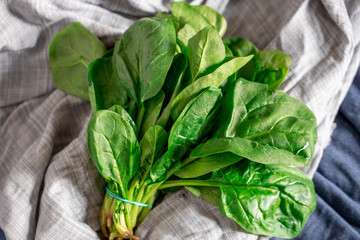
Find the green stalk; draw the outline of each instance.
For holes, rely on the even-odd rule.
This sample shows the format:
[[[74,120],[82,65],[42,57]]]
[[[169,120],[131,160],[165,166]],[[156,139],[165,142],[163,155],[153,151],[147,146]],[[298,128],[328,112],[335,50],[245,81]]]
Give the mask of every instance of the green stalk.
[[[132,234],[132,229],[136,227],[137,223],[143,221],[144,219],[151,210],[152,206],[158,195],[158,190],[164,189],[173,186],[203,186],[205,181],[198,181],[198,184],[195,179],[190,182],[178,181],[172,181],[166,182],[167,179],[175,173],[179,169],[171,168],[167,173],[165,180],[157,183],[153,183],[149,185],[146,181],[146,177],[142,177],[142,178],[139,184],[139,176],[133,180],[127,195],[127,200],[134,201],[149,204],[149,207],[141,207],[136,205],[130,204],[123,204],[124,208],[121,212],[122,212],[124,219],[126,227]],[[180,168],[188,164],[197,159],[188,157],[180,164]],[[141,122],[145,111],[145,107],[142,107],[137,120],[137,126]],[[140,189],[136,192],[135,196],[135,189]],[[209,186],[214,186],[210,184]],[[125,229],[120,229],[123,231]]]
[[[139,210],[140,210],[144,207],[136,206],[138,205],[133,205],[131,215],[132,222],[130,227],[133,228],[136,226],[138,214],[139,214]],[[139,190],[135,199],[136,202],[142,202],[142,198],[144,194],[146,186],[146,185],[142,180],[142,184]],[[150,208],[149,206],[148,208]]]
[[[156,189],[159,190],[160,190],[173,187],[186,186],[194,186],[213,187],[217,187],[222,186],[227,187],[246,188],[250,187],[249,186],[245,186],[237,185],[235,186],[231,184],[225,184],[221,182],[209,180],[197,180],[191,179],[189,180],[177,180],[167,181],[162,184]],[[262,189],[268,189],[265,187],[257,187],[253,186],[253,188]]]
[[[153,183],[147,186],[150,186],[155,189],[145,194],[143,198],[142,197],[142,202],[148,202],[152,195],[153,196],[156,192],[157,191],[165,188],[160,187],[165,183],[166,183],[166,180],[175,173],[178,169],[172,168],[167,172],[167,176],[166,176],[165,180],[162,181],[158,183]],[[180,168],[188,164],[197,159],[198,158],[192,158],[188,157],[180,164]],[[180,184],[179,186],[181,186]]]
[[[138,133],[140,133],[142,121],[146,110],[143,104],[141,104],[141,107],[139,112],[138,113],[137,119],[136,121],[136,125]]]
[[[135,205],[128,203],[124,203],[125,208],[126,220],[126,224],[128,228],[132,233],[133,226],[132,224],[134,216],[133,215],[133,209],[135,206]],[[138,177],[136,177],[132,180],[127,196],[127,200],[132,201],[133,201],[135,192],[135,189],[138,188]],[[136,215],[135,218],[136,220]]]
[[[124,211],[125,215],[126,225],[130,232],[131,231],[132,233],[131,224],[131,214],[132,204],[126,203],[124,203]]]
[[[168,181],[163,183],[163,184],[157,189],[160,190],[173,187],[184,186],[205,186],[210,187],[219,186],[220,182],[215,181],[197,180],[175,180],[171,181]],[[222,186],[226,186],[227,185],[221,184]],[[228,186],[232,186],[234,185],[230,185]],[[239,187],[241,187],[240,185]]]
[[[114,211],[115,203],[116,200],[110,196],[106,193],[104,198],[102,208],[100,214],[100,218],[101,230],[105,237],[109,237],[109,234],[108,229],[110,229],[112,225]]]
[[[137,223],[141,223],[152,209],[153,204],[155,201],[159,193],[159,191],[157,191],[148,199],[150,200],[146,203],[149,204],[149,207],[145,208],[142,208],[142,211],[140,211],[138,216],[137,219]]]
[[[122,203],[120,203],[120,208],[122,208],[122,210],[118,213],[114,213],[114,222],[115,228],[120,235],[121,237],[126,236],[129,231],[127,226],[125,217],[124,204]]]

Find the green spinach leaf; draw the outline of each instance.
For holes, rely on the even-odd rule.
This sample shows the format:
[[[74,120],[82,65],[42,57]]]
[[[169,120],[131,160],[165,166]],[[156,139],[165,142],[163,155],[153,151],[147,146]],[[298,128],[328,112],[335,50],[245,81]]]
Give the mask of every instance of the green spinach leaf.
[[[163,189],[184,186],[196,187],[202,192],[204,199],[219,206],[220,212],[225,216],[234,220],[244,229],[252,233],[287,238],[294,238],[300,233],[311,213],[315,210],[316,204],[314,187],[313,183],[304,173],[297,169],[290,167],[279,165],[266,165],[246,160],[240,162],[214,172],[209,180],[177,180],[167,181],[158,189]],[[220,189],[221,193],[214,188]]]
[[[225,96],[224,101],[223,112],[219,116],[222,129],[224,138],[214,138],[202,145],[200,145],[191,153],[191,157],[203,157],[224,152],[230,152],[257,162],[269,164],[281,163],[282,164],[292,164],[298,166],[306,166],[312,157],[316,140],[316,119],[312,112],[304,104],[284,93],[279,91],[275,93],[266,89],[268,85],[247,81],[243,79],[239,79],[233,84],[233,88],[229,90]]]
[[[158,20],[170,19],[172,22],[176,31],[178,31],[179,25],[178,19],[174,16],[167,12],[161,12],[157,14],[153,17],[153,19]]]
[[[189,56],[189,65],[192,77],[193,82],[198,76],[203,74],[211,67],[219,64],[224,60],[225,56],[225,48],[220,37],[213,26],[207,26],[200,31],[196,34],[189,40],[187,49]]]
[[[140,139],[141,139],[151,126],[155,125],[156,122],[160,114],[163,103],[165,96],[164,92],[161,89],[158,94],[152,98],[144,102],[145,111],[141,128],[140,135]]]
[[[88,74],[89,88],[89,97],[93,112],[100,110],[107,109],[113,105],[118,104],[124,107],[128,104],[128,101],[126,92],[123,88],[119,80],[116,76],[112,66],[112,57],[104,57],[96,60],[92,62],[89,66]],[[113,90],[116,89],[116,91]]]
[[[168,151],[156,162],[151,170],[150,175],[153,181],[160,181],[168,169],[175,164],[178,164],[183,155],[188,151],[189,147],[199,141],[199,135],[201,128],[207,117],[220,97],[221,97],[221,93],[220,89],[210,88],[188,103],[184,110],[174,124],[169,135],[168,146]]]
[[[220,210],[223,215],[234,220],[243,228],[247,231],[263,235],[268,235],[287,238],[293,238],[297,236],[303,228],[310,214],[315,210],[316,204],[314,187],[312,182],[304,173],[297,169],[279,165],[264,165],[248,161],[240,161],[239,163],[218,171],[213,174],[213,179],[222,183],[221,190],[221,197]]]
[[[185,2],[172,2],[171,5],[171,11],[174,16],[177,17],[181,27],[187,24],[191,25],[192,28],[197,32],[198,32],[202,29],[210,25],[210,23],[208,19],[204,16],[196,9],[189,4]]]
[[[177,41],[184,53],[185,51],[186,53],[186,48],[188,44],[188,42],[197,32],[192,28],[190,24],[185,24],[177,33]]]
[[[238,37],[230,37],[232,38],[227,38],[223,40],[224,44],[230,49],[233,55],[234,56],[239,57],[243,57],[251,55],[255,55],[258,51],[257,47],[248,40],[244,38]]]
[[[185,2],[171,2],[171,11],[175,17],[177,17],[181,26],[187,24],[191,25],[193,29],[197,32],[210,25],[215,27],[217,33],[221,38],[225,34],[227,27],[227,23],[224,17],[212,8],[202,5],[197,6],[193,6]]]
[[[246,39],[238,37],[233,37],[222,40],[229,48],[232,52],[234,56],[241,57],[252,55],[256,56],[246,65],[238,71],[237,76],[252,81],[268,84],[269,90],[276,90],[280,85],[284,79],[288,71],[290,63],[290,59],[288,55],[281,51],[277,50],[273,50],[259,51],[256,46]]]
[[[177,176],[183,179],[190,178],[195,178],[212,172],[219,169],[226,167],[235,163],[243,159],[244,158],[230,152],[225,152],[223,153],[210,155],[202,158],[194,159],[190,159],[192,158],[187,159],[190,163],[185,165],[185,166],[180,168],[175,174]]]
[[[214,26],[217,30],[217,31],[221,38],[222,37],[225,35],[227,27],[227,22],[225,18],[223,16],[213,9],[207,6],[203,5],[196,5],[192,7],[199,11],[202,15],[206,17],[210,24]]]
[[[88,125],[87,136],[88,147],[91,158],[101,174],[107,182],[114,182],[118,183],[121,189],[121,192],[125,197],[127,194],[129,182],[135,175],[139,169],[140,161],[140,146],[138,142],[133,127],[135,123],[129,124],[128,119],[130,119],[126,112],[122,111],[125,116],[119,114],[115,112],[106,110],[100,110],[95,112]]]
[[[171,116],[175,121],[187,103],[192,99],[197,96],[200,92],[209,87],[219,87],[224,80],[236,72],[240,68],[246,64],[253,56],[249,56],[247,57],[241,57],[228,59],[221,65],[211,73],[201,77],[193,83],[185,88],[177,95],[172,104],[171,109]]]
[[[260,51],[255,57],[258,62],[259,62],[261,70],[256,74],[255,81],[258,82],[268,84],[269,90],[276,90],[280,85],[284,79],[288,71],[290,63],[290,59],[288,55],[281,51],[277,50],[271,50],[267,51]]]
[[[176,55],[167,75],[165,82],[163,86],[163,90],[165,94],[165,97],[162,112],[156,123],[157,124],[162,126],[165,128],[167,124],[170,117],[172,103],[176,96],[182,89],[182,80],[186,69],[188,65],[187,57],[181,53]]]
[[[140,142],[141,154],[141,160],[139,173],[142,178],[146,178],[153,164],[163,153],[165,149],[164,149],[167,143],[168,135],[162,127],[158,125],[152,125],[148,130]]]
[[[105,45],[93,34],[79,22],[75,22],[66,27],[54,36],[49,47],[49,54],[50,68],[56,87],[67,93],[86,100],[89,100],[88,91],[88,67],[91,62],[105,54],[106,50]]]
[[[114,105],[107,110],[112,111],[120,115],[124,121],[125,120],[133,129],[134,133],[137,133],[137,129],[135,124],[132,118],[131,117],[123,107],[119,105]]]
[[[224,44],[229,48],[234,56],[238,57],[242,57],[250,55],[255,55],[259,52],[258,51],[257,47],[249,41],[247,39],[239,37],[232,37],[223,40]],[[240,78],[238,77],[244,78],[250,81],[255,81],[255,77],[258,72],[259,72],[261,67],[260,64],[256,58],[257,57],[254,57],[242,68],[237,72],[237,77]]]
[[[292,165],[304,167],[309,163],[309,160],[301,155],[295,154],[290,151],[275,147],[268,144],[262,144],[258,142],[242,138],[236,137],[231,138],[213,138],[209,140],[205,143],[195,148],[191,155],[192,158],[203,158],[208,159],[205,157],[217,156],[223,153],[232,153],[238,157],[242,158],[246,158],[252,161],[261,163],[266,164],[279,164]],[[236,158],[233,159],[236,161]],[[196,164],[196,161],[193,163]]]
[[[176,38],[174,26],[171,20],[167,18],[163,19],[155,19],[145,18],[138,21],[131,26],[116,43],[113,57],[113,61],[119,80],[131,98],[136,100],[139,106],[145,101],[155,96],[160,91],[165,79],[167,73],[170,67],[175,53],[176,43]]]

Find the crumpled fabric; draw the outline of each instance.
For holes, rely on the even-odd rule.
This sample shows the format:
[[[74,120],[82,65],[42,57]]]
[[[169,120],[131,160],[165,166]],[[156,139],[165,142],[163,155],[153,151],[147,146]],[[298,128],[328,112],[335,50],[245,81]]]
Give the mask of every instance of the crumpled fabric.
[[[0,11],[2,18],[0,25],[0,167],[0,227],[8,239],[101,239],[99,219],[105,184],[89,157],[86,142],[86,128],[91,115],[90,103],[66,94],[55,88],[49,68],[48,47],[53,36],[71,22],[79,21],[102,40],[109,48],[113,45],[117,37],[139,18],[153,15],[159,11],[169,11],[170,1],[158,1],[62,0],[34,1],[28,0],[8,0],[0,3]],[[249,39],[261,49],[279,49],[289,54],[292,61],[289,72],[281,89],[305,103],[315,114],[318,124],[318,138],[312,163],[303,169],[312,178],[320,161],[323,150],[330,140],[335,116],[356,72],[360,57],[359,45],[360,5],[358,1],[340,0],[248,1],[207,1],[193,0],[191,4],[207,4],[222,13],[228,21],[228,30],[226,36],[241,36]],[[167,196],[162,203],[154,208],[135,233],[142,239],[189,239],[268,239],[246,233],[231,220],[222,216],[217,208],[197,198],[185,189]]]

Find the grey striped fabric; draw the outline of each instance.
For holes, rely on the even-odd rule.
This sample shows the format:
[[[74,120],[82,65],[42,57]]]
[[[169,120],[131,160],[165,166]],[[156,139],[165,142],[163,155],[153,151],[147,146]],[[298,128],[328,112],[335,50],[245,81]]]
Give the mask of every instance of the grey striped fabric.
[[[118,35],[122,33],[137,19],[169,9],[170,0],[137,1],[133,0],[51,0],[43,1],[21,0],[5,0],[0,3],[0,209],[0,226],[8,239],[99,239],[99,214],[104,194],[104,182],[89,158],[86,143],[86,129],[91,113],[89,102],[81,100],[55,89],[49,69],[48,56],[48,46],[52,37],[71,22],[80,21],[109,46],[113,45]],[[318,141],[313,162],[303,170],[311,177],[316,170],[324,149],[330,140],[334,118],[355,74],[360,58],[359,42],[360,34],[360,2],[351,0],[303,0],[283,1],[279,0],[231,1],[209,1],[193,0],[191,4],[206,4],[222,12],[228,21],[228,36],[242,36],[251,40],[261,49],[279,49],[289,54],[292,60],[290,71],[282,87],[284,91],[307,104],[315,113],[318,123]],[[196,239],[252,239],[267,238],[245,233],[232,221],[221,216],[217,208],[183,190],[170,195],[153,210],[138,228],[136,234],[143,239],[165,240]]]

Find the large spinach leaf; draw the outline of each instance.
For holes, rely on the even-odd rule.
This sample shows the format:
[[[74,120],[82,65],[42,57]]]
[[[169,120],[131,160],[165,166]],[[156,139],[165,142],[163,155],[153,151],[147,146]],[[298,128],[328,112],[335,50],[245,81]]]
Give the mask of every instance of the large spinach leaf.
[[[199,141],[199,133],[201,132],[201,128],[207,117],[221,96],[221,89],[211,88],[203,92],[197,97],[189,102],[179,117],[174,123],[169,136],[168,145],[168,151],[156,162],[151,170],[150,175],[153,181],[160,181],[169,168],[175,164],[179,164],[180,160],[184,154],[188,151],[189,147]]]
[[[224,152],[231,152],[240,156],[245,157],[254,161],[269,164],[273,164],[277,163],[304,166],[308,164],[312,157],[316,140],[316,119],[312,112],[301,102],[280,91],[274,93],[268,90],[266,85],[247,81],[243,79],[238,79],[233,85],[232,90],[227,92],[224,99],[223,111],[218,120],[221,124],[222,136],[227,138],[214,138],[199,146],[191,153],[191,157],[203,157]]]
[[[91,158],[101,174],[107,182],[114,182],[118,183],[121,189],[121,193],[126,196],[128,189],[129,182],[135,175],[139,169],[140,161],[140,146],[137,140],[136,134],[133,127],[135,123],[129,124],[130,116],[123,116],[113,111],[105,110],[99,110],[93,115],[88,124],[87,137],[88,147]],[[125,111],[120,112],[126,115]]]
[[[234,154],[240,157],[247,158],[255,162],[267,164],[282,164],[300,166],[302,167],[307,165],[309,163],[309,159],[300,155],[301,151],[306,149],[301,149],[297,150],[300,154],[295,154],[290,151],[275,147],[268,144],[264,144],[254,141],[238,137],[231,138],[213,138],[209,140],[205,143],[195,148],[191,155],[192,158],[205,158],[210,157],[214,154],[216,154],[214,157],[220,154],[229,152]]]
[[[140,106],[142,101],[143,102],[155,96],[160,90],[164,82],[167,73],[171,65],[175,53],[176,43],[176,38],[174,26],[172,22],[169,18],[155,18],[157,19],[144,18],[133,24],[120,38],[116,43],[113,57],[113,61],[119,80],[131,98],[136,100]]]
[[[316,205],[314,186],[312,182],[304,173],[297,169],[290,167],[279,165],[265,165],[246,160],[242,161],[214,172],[209,180],[174,180],[165,182],[159,189],[162,189],[181,186],[187,186],[197,187],[202,193],[207,201],[219,206],[221,213],[237,222],[241,227],[247,231],[263,235],[269,235],[278,237],[291,238],[295,237],[299,234],[308,218],[315,209]],[[220,193],[216,188],[220,189]]]
[[[56,87],[67,93],[86,100],[89,100],[88,91],[88,67],[91,62],[105,54],[106,50],[105,45],[93,34],[79,22],[75,22],[66,27],[54,36],[49,47],[49,54],[50,68]]]
[[[247,231],[263,235],[270,235],[279,237],[290,238],[296,237],[300,232],[311,213],[315,210],[316,204],[314,187],[312,182],[304,173],[297,169],[279,165],[264,165],[248,161],[240,161],[239,163],[218,171],[213,174],[212,179],[220,182],[221,195],[220,210],[222,214],[234,220],[243,228]]]
[[[187,49],[189,56],[189,65],[191,73],[192,79],[190,80],[195,81],[196,77],[205,73],[211,67],[220,63],[224,60],[225,56],[225,48],[220,37],[213,26],[209,26],[204,28],[191,38],[188,43]]]

